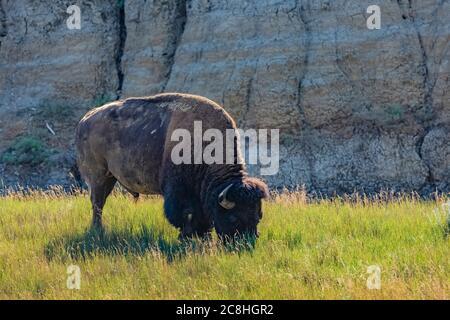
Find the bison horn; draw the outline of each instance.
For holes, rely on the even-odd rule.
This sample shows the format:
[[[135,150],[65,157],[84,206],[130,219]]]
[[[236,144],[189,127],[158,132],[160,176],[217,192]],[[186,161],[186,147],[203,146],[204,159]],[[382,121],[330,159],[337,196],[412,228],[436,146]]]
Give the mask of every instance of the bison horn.
[[[224,207],[223,208],[228,210],[233,208],[235,207],[235,203],[231,201],[227,200],[227,194],[228,190],[232,187],[233,184],[231,184],[228,186],[220,193],[218,198],[220,206]]]

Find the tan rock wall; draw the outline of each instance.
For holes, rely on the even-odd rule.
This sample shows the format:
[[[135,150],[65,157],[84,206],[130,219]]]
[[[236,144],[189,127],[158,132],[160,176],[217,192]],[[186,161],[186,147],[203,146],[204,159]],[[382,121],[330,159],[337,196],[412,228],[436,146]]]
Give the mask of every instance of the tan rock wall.
[[[126,1],[123,9],[114,1],[79,1],[83,12],[83,28],[79,31],[69,31],[65,26],[67,1],[54,1],[51,5],[43,1],[1,1],[0,27],[0,114],[21,108],[37,107],[48,100],[61,100],[73,107],[85,108],[98,97],[122,97],[148,95],[160,92],[178,91],[204,95],[224,105],[243,128],[279,128],[281,133],[281,153],[280,174],[266,178],[274,186],[307,184],[308,189],[329,193],[359,190],[370,191],[389,188],[429,192],[435,189],[450,190],[449,144],[450,116],[449,78],[450,66],[450,2],[441,0],[399,1],[384,0],[376,2],[381,8],[381,30],[369,30],[366,26],[367,8],[373,1],[318,0],[256,1],[228,0],[142,0]],[[4,124],[0,136],[7,131]]]

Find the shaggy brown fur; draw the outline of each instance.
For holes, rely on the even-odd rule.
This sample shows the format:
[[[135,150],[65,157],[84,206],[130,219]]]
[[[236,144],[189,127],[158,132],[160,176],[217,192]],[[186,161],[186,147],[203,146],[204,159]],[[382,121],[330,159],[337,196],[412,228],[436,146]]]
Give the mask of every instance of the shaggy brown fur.
[[[106,200],[117,180],[129,191],[136,194],[162,194],[164,198],[164,207],[167,218],[174,226],[180,229],[182,236],[205,235],[214,227],[219,234],[231,236],[237,233],[257,233],[256,227],[261,217],[261,199],[268,196],[267,186],[261,181],[247,177],[244,165],[239,163],[240,154],[235,141],[234,145],[235,153],[234,164],[185,164],[175,165],[171,159],[171,150],[178,142],[171,141],[171,135],[175,129],[185,129],[192,133],[195,121],[202,121],[204,131],[210,128],[219,129],[225,137],[225,129],[236,129],[235,122],[224,109],[212,101],[199,96],[172,93],[140,98],[132,98],[107,104],[88,112],[78,125],[76,135],[77,163],[82,176],[89,186],[93,208],[93,224],[101,227],[102,210]],[[219,205],[218,195],[231,184],[227,199],[236,203],[233,209],[225,209]]]

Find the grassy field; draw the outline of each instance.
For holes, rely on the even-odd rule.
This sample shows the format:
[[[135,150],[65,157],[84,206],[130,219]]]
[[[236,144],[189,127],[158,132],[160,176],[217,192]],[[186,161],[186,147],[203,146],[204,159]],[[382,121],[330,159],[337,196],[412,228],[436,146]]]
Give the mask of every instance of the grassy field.
[[[104,211],[105,233],[100,235],[89,231],[90,217],[90,205],[87,196],[47,195],[37,193],[26,197],[15,194],[0,198],[0,299],[181,299],[421,299],[450,299],[450,240],[448,234],[448,212],[443,199],[435,201],[420,201],[413,197],[403,197],[389,201],[357,199],[337,199],[306,202],[302,194],[279,195],[265,205],[264,217],[260,225],[260,236],[254,249],[243,246],[234,248],[225,247],[216,241],[181,243],[177,240],[178,232],[167,223],[162,212],[162,200],[158,198],[145,198],[135,204],[129,196],[117,194],[109,198]],[[79,266],[81,274],[81,290],[68,290],[67,285],[67,268],[71,265]],[[381,289],[368,289],[366,282],[370,274],[366,271],[372,264],[381,268]]]

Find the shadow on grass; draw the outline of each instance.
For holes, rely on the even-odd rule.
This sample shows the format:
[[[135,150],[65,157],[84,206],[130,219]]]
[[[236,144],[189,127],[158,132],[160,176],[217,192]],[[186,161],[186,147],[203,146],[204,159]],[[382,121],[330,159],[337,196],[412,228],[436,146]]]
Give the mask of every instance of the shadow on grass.
[[[59,259],[81,260],[89,259],[97,255],[105,255],[109,256],[118,255],[129,256],[127,255],[142,256],[149,252],[160,253],[170,262],[178,258],[182,258],[189,253],[197,253],[202,254],[221,251],[226,252],[236,252],[253,251],[255,247],[255,241],[247,238],[242,240],[224,243],[201,239],[194,239],[174,240],[166,239],[163,235],[152,230],[143,225],[137,232],[133,232],[125,230],[113,231],[90,229],[81,234],[72,234],[50,241],[45,248],[45,255],[48,260]]]

